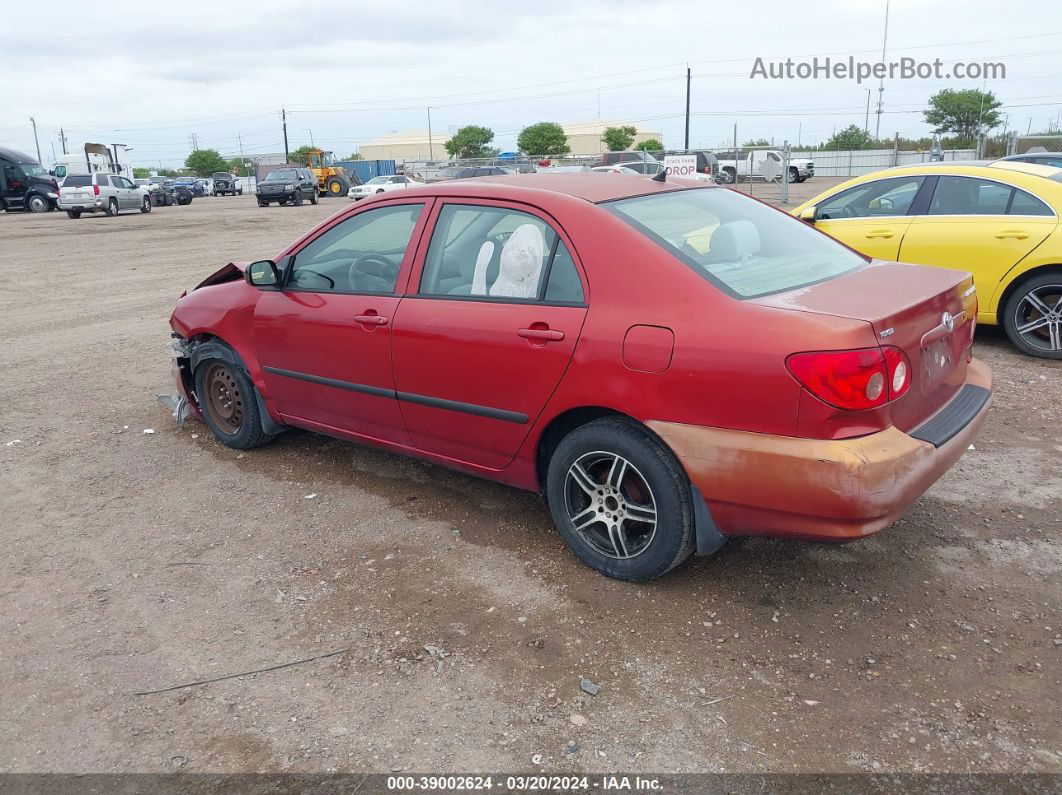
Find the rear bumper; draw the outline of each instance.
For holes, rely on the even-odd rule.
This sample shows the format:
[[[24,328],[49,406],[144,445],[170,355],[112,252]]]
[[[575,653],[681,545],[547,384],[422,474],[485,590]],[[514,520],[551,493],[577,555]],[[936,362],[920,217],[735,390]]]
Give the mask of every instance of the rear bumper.
[[[991,403],[990,393],[988,399],[970,407],[967,421],[938,446],[914,437],[953,407],[951,402],[910,435],[894,427],[867,436],[840,440],[811,440],[654,421],[647,424],[669,445],[684,466],[694,485],[703,493],[715,522],[724,534],[781,536],[810,540],[846,541],[870,535],[896,521],[904,511],[951,467],[980,432]],[[969,364],[966,385],[992,391],[991,369],[976,359]]]

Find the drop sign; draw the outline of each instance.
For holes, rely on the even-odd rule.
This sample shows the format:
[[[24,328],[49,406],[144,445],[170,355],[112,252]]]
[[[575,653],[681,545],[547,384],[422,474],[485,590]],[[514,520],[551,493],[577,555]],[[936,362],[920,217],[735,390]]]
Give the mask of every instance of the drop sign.
[[[664,158],[665,169],[668,176],[684,177],[685,176],[693,176],[697,170],[697,159],[696,155],[669,155]]]

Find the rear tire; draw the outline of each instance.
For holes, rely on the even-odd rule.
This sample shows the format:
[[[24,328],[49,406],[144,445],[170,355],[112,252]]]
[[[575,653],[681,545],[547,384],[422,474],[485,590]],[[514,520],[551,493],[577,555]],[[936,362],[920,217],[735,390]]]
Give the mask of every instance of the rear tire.
[[[104,211],[107,216],[112,217],[117,216],[119,209],[117,199],[111,198],[108,202],[105,211]]]
[[[1062,360],[1062,272],[1054,271],[1031,277],[1019,283],[1008,298],[1003,311],[1003,324],[1005,332],[1014,346],[1027,355],[1045,359]]]
[[[68,210],[67,213],[68,217],[75,220],[81,217],[81,210]]]
[[[152,203],[150,197],[144,197],[141,208],[140,207],[140,212],[145,214],[151,212],[152,208]]]
[[[257,397],[252,383],[242,367],[223,359],[211,358],[201,361],[195,371],[196,396],[205,421],[217,439],[230,448],[245,450],[261,446],[274,438],[263,431]]]
[[[682,563],[695,549],[695,533],[692,489],[686,474],[669,448],[646,430],[632,421],[618,418],[603,418],[579,427],[562,440],[550,459],[547,478],[547,499],[556,528],[581,561],[608,577],[635,582],[648,580],[661,575]]]

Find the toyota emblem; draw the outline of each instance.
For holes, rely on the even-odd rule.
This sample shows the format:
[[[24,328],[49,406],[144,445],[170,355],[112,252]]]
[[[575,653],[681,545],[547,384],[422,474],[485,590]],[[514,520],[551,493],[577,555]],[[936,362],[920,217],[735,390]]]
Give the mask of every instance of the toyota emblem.
[[[952,332],[954,328],[954,318],[952,314],[948,312],[944,312],[941,318],[942,324],[948,333]]]

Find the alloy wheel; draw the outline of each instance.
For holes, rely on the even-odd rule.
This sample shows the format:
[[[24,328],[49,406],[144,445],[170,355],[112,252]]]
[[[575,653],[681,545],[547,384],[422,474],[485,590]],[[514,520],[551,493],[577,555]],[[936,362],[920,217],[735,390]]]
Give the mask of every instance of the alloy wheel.
[[[657,508],[654,496],[645,478],[634,465],[620,455],[604,451],[595,451],[583,455],[572,464],[566,476],[564,490],[565,508],[573,527],[586,543],[599,553],[615,559],[629,559],[641,554],[651,544],[657,528]]]
[[[215,422],[226,434],[233,435],[239,432],[242,426],[244,414],[243,396],[238,383],[225,363],[215,362],[210,364],[203,381],[207,408]]]
[[[1029,290],[1015,306],[1014,329],[1029,346],[1045,352],[1062,352],[1062,283],[1043,285]]]

